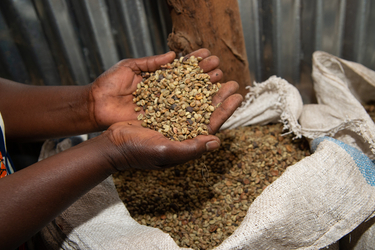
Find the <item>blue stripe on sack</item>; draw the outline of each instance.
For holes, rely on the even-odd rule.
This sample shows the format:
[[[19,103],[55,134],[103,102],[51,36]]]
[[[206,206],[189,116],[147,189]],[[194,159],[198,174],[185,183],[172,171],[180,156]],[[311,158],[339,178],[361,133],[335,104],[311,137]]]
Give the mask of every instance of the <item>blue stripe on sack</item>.
[[[314,139],[311,146],[312,150],[314,153],[318,146],[322,141],[327,140],[331,141],[335,143],[345,150],[353,159],[358,167],[360,171],[366,180],[368,184],[372,185],[370,186],[375,186],[375,165],[374,161],[370,160],[364,153],[359,150],[340,141],[330,137],[321,137]]]

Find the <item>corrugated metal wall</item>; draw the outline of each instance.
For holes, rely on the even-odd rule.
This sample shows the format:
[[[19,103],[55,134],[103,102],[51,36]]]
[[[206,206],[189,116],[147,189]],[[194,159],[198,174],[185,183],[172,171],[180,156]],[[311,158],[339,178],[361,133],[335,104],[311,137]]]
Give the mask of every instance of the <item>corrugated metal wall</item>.
[[[166,39],[171,28],[167,6],[164,0],[145,1],[139,0],[33,0],[0,0],[0,76],[23,82],[42,85],[86,84],[94,79],[101,73],[123,58],[140,57],[163,53],[167,50]]]
[[[312,53],[317,50],[322,50],[345,59],[358,62],[370,68],[375,70],[375,1],[369,0],[238,0],[240,7],[249,65],[256,81],[263,81],[272,75],[278,75],[288,80],[299,88],[305,103],[314,102],[311,79],[311,65]]]
[[[87,84],[112,65],[122,58],[140,57],[167,52],[166,38],[171,30],[171,24],[166,0],[0,0],[0,76],[20,82],[42,85],[54,85]],[[265,80],[272,75],[278,75],[299,87],[302,92],[311,92],[311,57],[314,50],[323,50],[346,59],[359,62],[370,68],[375,69],[375,1],[367,0],[238,0],[241,14],[250,70],[255,80],[259,82]],[[307,94],[303,94],[304,102],[311,102],[312,98]]]

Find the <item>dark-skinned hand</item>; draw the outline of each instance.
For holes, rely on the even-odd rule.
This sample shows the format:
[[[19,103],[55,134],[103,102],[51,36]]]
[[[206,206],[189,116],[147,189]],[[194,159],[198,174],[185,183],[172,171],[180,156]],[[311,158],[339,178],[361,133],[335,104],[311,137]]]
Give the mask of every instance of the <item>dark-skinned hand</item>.
[[[159,170],[177,165],[199,157],[205,152],[214,150],[218,148],[220,144],[220,140],[216,136],[210,135],[205,136],[201,135],[195,138],[186,140],[181,142],[177,141],[171,141],[162,134],[156,131],[141,126],[141,121],[133,121],[123,122],[114,124],[106,131],[101,136],[107,136],[114,147],[114,149],[107,151],[111,154],[107,159],[111,159],[111,163],[117,171],[122,171],[130,168],[143,169],[152,169]]]
[[[214,106],[221,103],[217,109],[212,113],[208,130],[211,135],[205,136],[201,135],[195,138],[186,140],[182,142],[171,141],[158,132],[142,127],[140,121],[135,120],[139,113],[135,112],[132,93],[136,90],[136,86],[142,79],[141,72],[152,72],[158,70],[161,65],[173,62],[175,56],[175,52],[169,52],[163,55],[136,59],[123,60],[99,77],[92,85],[92,93],[94,104],[92,109],[98,125],[104,127],[113,124],[103,135],[109,139],[115,150],[109,150],[108,158],[116,171],[120,171],[131,168],[144,169],[163,169],[177,165],[199,157],[205,152],[217,149],[220,145],[219,137],[213,136],[241,103],[243,99],[241,95],[235,93],[238,88],[238,83],[231,81],[223,84],[212,100]],[[222,71],[217,68],[219,64],[219,58],[211,55],[207,49],[200,49],[188,55],[204,58],[198,65],[209,75],[212,83],[218,82],[222,77]]]
[[[137,106],[133,102],[133,93],[136,89],[137,84],[142,81],[141,72],[153,72],[159,69],[161,65],[173,62],[176,56],[174,52],[169,52],[165,54],[137,59],[126,59],[119,62],[96,79],[93,83],[90,90],[92,102],[90,109],[94,122],[99,129],[105,129],[117,122],[132,120],[136,119],[138,113],[133,109]],[[213,106],[219,103],[223,103],[212,115],[210,124],[208,127],[210,134],[215,134],[223,123],[238,106],[242,100],[242,96],[238,95],[232,95],[238,90],[238,84],[232,81],[221,85],[222,87],[213,99]],[[220,81],[223,74],[221,70],[217,68],[219,64],[219,58],[211,55],[207,49],[201,49],[188,54],[203,58],[199,65],[205,73],[209,74],[213,83]]]
[[[177,141],[171,141],[162,134],[156,131],[141,126],[141,121],[134,120],[132,121],[122,122],[114,124],[102,135],[107,137],[116,150],[109,150],[110,154],[108,157],[116,171],[122,171],[130,168],[143,169],[155,169],[159,170],[181,164],[190,160],[198,158],[204,153],[208,151],[212,151],[220,147],[220,142],[219,138],[213,135],[200,135],[192,139],[189,139],[181,142]],[[243,96],[239,95],[232,95],[222,92],[222,96],[218,97],[218,100],[224,99],[222,104],[218,109],[214,111],[211,117],[211,122],[209,126],[211,132],[218,131],[223,122],[231,115],[241,102]],[[236,86],[234,83],[226,86]]]

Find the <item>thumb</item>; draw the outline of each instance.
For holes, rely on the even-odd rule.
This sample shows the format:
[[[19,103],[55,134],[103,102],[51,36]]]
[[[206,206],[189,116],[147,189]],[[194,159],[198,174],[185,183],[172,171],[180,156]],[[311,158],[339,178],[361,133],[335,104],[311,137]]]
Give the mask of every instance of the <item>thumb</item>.
[[[211,135],[199,135],[197,137],[180,142],[174,142],[170,141],[170,143],[167,157],[169,158],[168,162],[174,165],[186,162],[199,157],[206,152],[212,151],[218,149],[220,146],[220,140],[218,137]]]

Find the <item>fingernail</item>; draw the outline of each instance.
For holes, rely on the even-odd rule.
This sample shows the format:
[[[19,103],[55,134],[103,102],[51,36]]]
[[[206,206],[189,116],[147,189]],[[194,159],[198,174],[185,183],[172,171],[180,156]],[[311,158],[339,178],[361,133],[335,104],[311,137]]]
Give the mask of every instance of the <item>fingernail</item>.
[[[208,151],[212,151],[218,149],[220,145],[216,140],[212,140],[214,141],[210,141],[206,143],[206,150]]]

